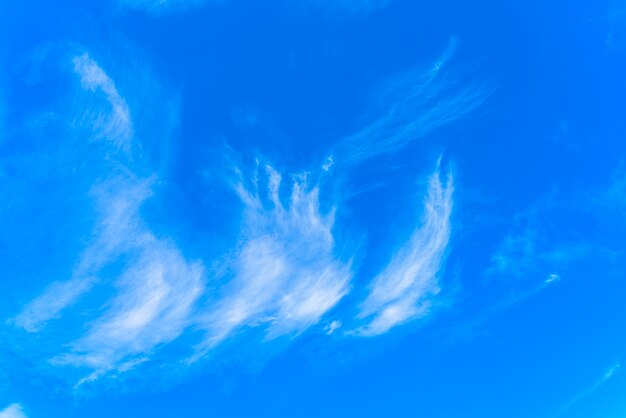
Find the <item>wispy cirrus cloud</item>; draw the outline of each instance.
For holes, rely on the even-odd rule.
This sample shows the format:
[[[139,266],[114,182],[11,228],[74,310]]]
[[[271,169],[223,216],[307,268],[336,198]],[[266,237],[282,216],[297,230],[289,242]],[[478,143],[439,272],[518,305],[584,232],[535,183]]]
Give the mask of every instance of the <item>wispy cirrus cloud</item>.
[[[566,195],[556,192],[546,194],[525,210],[514,215],[510,228],[491,256],[486,271],[487,276],[505,279],[518,279],[544,277],[555,272],[560,272],[572,265],[588,259],[591,255],[605,259],[612,259],[621,248],[612,248],[604,244],[602,238],[607,232],[617,230],[621,223],[621,216],[613,212],[613,208],[619,208],[620,179],[608,187],[596,188]],[[597,223],[592,232],[588,230],[591,218]],[[611,219],[610,227],[603,225],[604,219]],[[606,231],[596,236],[598,230]]]
[[[97,94],[103,94],[109,105],[109,109],[99,109],[82,115],[83,121],[91,125],[97,139],[105,139],[121,150],[128,151],[133,135],[133,126],[129,108],[125,100],[119,93],[113,81],[99,65],[86,52],[72,59],[74,72],[80,77],[81,84],[84,89]]]
[[[154,97],[139,98],[123,93],[133,83],[117,84],[91,54],[82,52],[71,57],[74,82],[80,85],[72,112],[54,115],[76,134],[71,143],[62,143],[65,153],[76,153],[74,166],[85,167],[83,156],[98,169],[81,171],[80,183],[90,227],[66,280],[55,280],[24,305],[11,322],[19,328],[48,338],[50,363],[80,371],[78,385],[131,370],[163,353],[172,342],[183,340],[177,357],[196,361],[227,340],[253,327],[263,332],[267,341],[283,336],[295,337],[321,322],[320,330],[328,334],[337,333],[343,321],[325,318],[350,291],[353,277],[352,252],[336,241],[335,207],[321,204],[320,187],[311,174],[298,174],[285,178],[269,164],[258,167],[250,180],[241,172],[233,188],[243,205],[240,232],[235,247],[221,255],[222,268],[207,274],[204,264],[217,254],[206,254],[205,260],[188,260],[174,238],[156,231],[143,214],[149,200],[157,201],[159,173],[144,153],[150,146],[139,142],[147,130],[141,120],[132,118],[131,104],[154,103]],[[366,300],[360,305],[358,335],[381,335],[398,325],[427,314],[439,290],[438,277],[444,261],[449,238],[453,188],[452,177],[438,169],[430,178],[422,225],[414,231],[410,239],[395,252],[386,268],[373,280]],[[339,144],[338,150],[348,151],[352,146],[358,151],[332,154],[317,174],[328,178],[334,164],[352,163],[402,148],[418,132],[424,136],[435,127],[456,119],[462,112],[451,105],[442,105],[437,97],[444,89],[433,93],[428,80],[420,92],[409,88],[409,99],[401,95],[405,81],[400,81],[387,93],[400,113],[383,118]],[[402,129],[416,109],[426,110],[428,103],[439,107],[435,114]],[[453,43],[428,73],[435,78],[454,51]],[[455,109],[447,116],[437,113],[448,106]],[[416,105],[422,92],[433,96]],[[49,326],[56,321],[64,328]]]
[[[94,238],[90,244],[83,252],[75,268],[71,278],[65,281],[55,281],[37,297],[29,303],[12,322],[30,332],[38,331],[50,320],[58,317],[62,311],[90,289],[97,280],[98,271],[126,248],[131,247],[133,239],[138,235],[135,226],[138,222],[138,209],[142,202],[151,194],[147,183],[131,185],[130,176],[121,176],[116,180],[93,185],[91,193],[97,202],[98,222],[94,229]],[[88,100],[91,106],[68,118],[68,123],[73,125],[78,121],[82,131],[96,139],[103,141],[103,150],[122,151],[130,151],[133,132],[133,128],[129,110],[125,100],[119,93],[113,81],[101,67],[86,52],[72,58],[73,69],[79,80],[84,93],[95,101]],[[130,171],[120,164],[118,168]],[[118,164],[113,159],[112,165]]]
[[[37,297],[25,306],[20,314],[13,318],[12,322],[30,332],[37,332],[50,320],[57,317],[65,308],[71,305],[92,286],[98,269],[109,260],[116,241],[119,243],[123,236],[120,225],[112,225],[122,217],[119,212],[129,208],[128,201],[125,206],[120,200],[115,202],[105,199],[98,202],[101,210],[100,223],[95,229],[98,237],[83,253],[70,279],[63,281],[56,281],[51,284]],[[105,149],[109,147],[115,150],[127,147],[132,133],[132,126],[128,108],[124,100],[119,94],[114,83],[100,66],[86,52],[72,58],[73,70],[87,99],[92,105],[87,109],[81,109],[75,114],[68,117],[66,122],[86,135],[103,140]],[[84,142],[89,142],[88,138],[80,138]]]
[[[358,317],[367,320],[366,324],[360,327],[354,332],[358,335],[371,336],[382,334],[398,325],[427,314],[432,305],[432,298],[440,292],[437,277],[445,257],[451,231],[450,220],[453,202],[453,180],[450,172],[442,182],[442,174],[439,169],[430,177],[428,191],[425,201],[425,208],[421,226],[414,231],[410,239],[395,252],[386,268],[373,279],[368,297],[361,305]]]
[[[267,338],[274,338],[282,335],[297,334],[318,323],[324,314],[334,307],[348,291],[352,274],[349,261],[341,259],[336,253],[335,242],[332,231],[334,224],[334,211],[323,214],[320,209],[318,186],[310,185],[306,175],[293,176],[287,186],[283,185],[282,176],[268,164],[264,173],[266,189],[262,190],[257,176],[249,188],[242,180],[235,188],[244,205],[244,218],[239,246],[228,265],[232,279],[223,289],[220,299],[209,309],[202,320],[202,326],[206,331],[206,339],[200,347],[201,353],[218,344],[239,329],[264,323],[267,328]],[[290,190],[289,196],[285,203],[281,195],[286,188]]]
[[[451,71],[447,68],[457,48],[457,38],[452,38],[441,55],[429,65],[405,72],[389,79],[380,93],[378,99],[385,110],[383,116],[375,118],[373,122],[340,142],[332,151],[333,159],[337,164],[355,164],[382,154],[388,154],[396,152],[415,140],[424,138],[435,130],[457,120],[478,108],[488,96],[489,90],[482,86],[472,83],[464,84],[455,79]]]
[[[594,244],[582,241],[569,241],[551,242],[549,234],[534,227],[530,226],[524,229],[517,230],[506,235],[491,258],[486,272],[488,276],[503,279],[522,279],[532,277],[552,276],[552,271],[561,271],[573,262],[584,259],[593,253],[607,255],[607,250],[602,248],[595,248]]]
[[[622,370],[619,362],[615,362],[590,386],[579,393],[564,405],[561,408],[554,416],[556,418],[562,416],[576,404],[599,389],[604,385],[618,373]]]
[[[110,371],[121,371],[140,361],[147,360],[155,347],[173,341],[189,326],[194,306],[204,289],[204,270],[201,262],[188,262],[170,239],[157,237],[145,224],[138,213],[140,205],[149,194],[149,182],[144,180],[135,185],[128,179],[113,179],[113,186],[107,185],[104,199],[114,214],[104,218],[103,233],[90,249],[96,252],[97,262],[106,265],[105,261],[127,260],[115,280],[110,284],[116,289],[115,295],[107,302],[108,309],[90,323],[84,335],[71,343],[69,351],[52,359],[57,364],[88,368],[94,370],[84,381],[90,381]]]
[[[138,225],[141,223],[138,211],[140,206],[150,195],[149,182],[132,184],[132,179],[120,177],[92,187],[92,194],[96,199],[100,219],[94,229],[94,238],[88,247],[83,251],[70,279],[65,281],[56,281],[49,285],[41,294],[26,305],[21,312],[12,322],[30,332],[40,331],[48,321],[59,317],[62,311],[91,289],[98,280],[98,273],[102,268],[124,252],[137,247],[144,238]]]
[[[105,70],[86,53],[73,57],[72,62],[88,106],[76,115],[69,115],[67,123],[75,126],[77,121],[86,136],[85,141],[97,140],[107,171],[94,173],[89,193],[95,210],[92,238],[79,256],[71,278],[53,283],[25,306],[11,322],[29,332],[42,332],[52,319],[61,319],[69,308],[97,287],[96,301],[102,298],[98,295],[108,295],[102,306],[82,306],[89,320],[82,324],[69,323],[74,332],[70,335],[71,341],[55,340],[54,334],[48,334],[50,344],[62,352],[52,357],[52,363],[91,370],[79,383],[93,380],[107,373],[125,371],[148,359],[157,346],[161,346],[175,339],[189,326],[194,305],[204,291],[204,270],[201,262],[187,261],[172,239],[153,232],[140,213],[145,201],[152,197],[156,174],[147,174],[139,147],[135,143],[133,124],[126,102]]]
[[[21,405],[19,404],[13,404],[0,411],[0,418],[26,418],[26,416]]]
[[[550,273],[543,280],[532,287],[522,291],[518,291],[505,297],[468,320],[467,315],[464,316],[462,322],[453,333],[449,334],[455,338],[465,338],[477,335],[476,330],[482,327],[491,319],[520,304],[525,303],[541,293],[557,285],[562,280],[561,276],[555,273]]]

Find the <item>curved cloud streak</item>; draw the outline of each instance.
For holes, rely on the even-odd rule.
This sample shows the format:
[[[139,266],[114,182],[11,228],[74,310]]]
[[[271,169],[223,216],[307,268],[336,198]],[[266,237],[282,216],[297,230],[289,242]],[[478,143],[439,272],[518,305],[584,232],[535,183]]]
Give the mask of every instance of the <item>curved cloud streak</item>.
[[[447,67],[457,48],[457,39],[452,38],[443,52],[430,66],[409,71],[387,80],[379,98],[386,113],[364,128],[351,135],[337,145],[333,151],[333,159],[336,163],[352,165],[377,156],[396,152],[415,140],[423,138],[438,128],[455,121],[478,108],[486,99],[488,92],[485,88],[471,84],[462,87],[452,76]]]
[[[87,53],[74,57],[73,61],[75,73],[80,77],[81,84],[84,89],[97,94],[103,94],[111,108],[98,112],[93,112],[89,113],[85,116],[94,130],[97,138],[103,138],[110,142],[116,147],[122,150],[128,151],[129,144],[133,136],[133,126],[129,109],[127,103],[119,93],[113,81],[99,65]]]
[[[358,335],[369,336],[382,334],[394,327],[415,318],[421,317],[427,313],[432,304],[431,298],[439,292],[437,277],[443,263],[450,235],[450,217],[452,209],[453,182],[451,174],[447,175],[444,185],[441,180],[441,175],[438,169],[430,178],[423,217],[423,224],[413,233],[411,237],[394,255],[384,270],[374,278],[369,295],[361,305],[360,318],[367,318],[369,322],[355,331]]]
[[[83,253],[70,280],[53,282],[44,292],[29,303],[12,322],[30,332],[39,331],[51,319],[58,318],[61,312],[91,288],[95,281],[97,272],[117,254],[121,251],[121,247],[129,244],[128,237],[133,234],[132,226],[136,221],[138,207],[151,193],[144,187],[131,188],[126,185],[117,184],[118,192],[106,193],[103,187],[94,187],[92,194],[96,195],[99,211],[99,222],[94,231],[96,237]],[[113,151],[129,151],[133,133],[133,128],[129,110],[125,100],[120,95],[113,81],[106,73],[86,52],[73,58],[74,70],[86,95],[103,95],[105,100],[103,105],[92,106],[75,118],[97,139],[103,139],[105,147],[111,147]],[[125,189],[125,193],[119,193],[120,189]]]
[[[71,279],[53,283],[23,308],[22,312],[13,319],[13,323],[30,332],[42,331],[50,320],[60,318],[63,312],[98,285],[106,285],[115,291],[102,308],[92,307],[97,313],[96,318],[82,325],[85,334],[66,345],[66,353],[53,357],[53,363],[88,368],[93,372],[79,383],[91,380],[111,371],[124,371],[145,360],[156,347],[176,339],[189,324],[195,303],[204,291],[204,269],[201,263],[187,261],[171,239],[156,235],[141,217],[140,210],[145,201],[151,197],[155,176],[141,177],[141,156],[129,154],[139,149],[134,142],[133,124],[128,106],[103,68],[86,53],[73,58],[74,70],[79,79],[83,94],[100,96],[104,101],[88,101],[92,105],[77,117],[70,117],[70,124],[77,119],[97,141],[101,139],[102,159],[107,159],[108,172],[95,179],[89,194],[96,203],[96,221],[91,240],[80,256]]]

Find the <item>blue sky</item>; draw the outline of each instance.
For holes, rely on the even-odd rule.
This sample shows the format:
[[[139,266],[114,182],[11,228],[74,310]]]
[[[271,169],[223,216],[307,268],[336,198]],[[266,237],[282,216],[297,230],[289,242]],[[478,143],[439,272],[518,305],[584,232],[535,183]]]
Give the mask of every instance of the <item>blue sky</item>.
[[[580,417],[617,418],[626,416],[626,280],[626,105],[626,2],[421,2],[406,0],[105,0],[98,2],[65,1],[2,2],[0,11],[0,418],[77,417]]]

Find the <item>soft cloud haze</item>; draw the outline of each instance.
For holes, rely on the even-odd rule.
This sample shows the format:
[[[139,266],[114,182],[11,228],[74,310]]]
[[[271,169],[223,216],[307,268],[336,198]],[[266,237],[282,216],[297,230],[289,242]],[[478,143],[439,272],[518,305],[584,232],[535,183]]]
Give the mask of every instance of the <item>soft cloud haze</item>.
[[[0,412],[0,418],[26,418],[26,416],[23,411],[22,407],[18,404],[13,404],[2,410]]]

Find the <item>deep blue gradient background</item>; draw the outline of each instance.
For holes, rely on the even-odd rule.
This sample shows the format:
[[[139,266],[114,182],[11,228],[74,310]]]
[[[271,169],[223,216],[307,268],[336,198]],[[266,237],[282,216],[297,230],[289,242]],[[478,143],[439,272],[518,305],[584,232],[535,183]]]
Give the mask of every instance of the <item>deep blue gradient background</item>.
[[[367,8],[366,2],[219,0],[159,7],[113,1],[87,2],[61,0],[0,3],[0,324],[0,409],[19,403],[24,415],[5,410],[0,417],[72,417],[580,417],[617,418],[626,416],[624,357],[626,346],[626,240],[626,4],[618,1],[432,2],[397,0]],[[130,109],[138,154],[120,159],[139,178],[153,177],[152,196],[140,206],[141,220],[157,238],[167,237],[186,259],[203,263],[203,295],[194,305],[199,313],[220,302],[223,264],[241,246],[245,209],[232,187],[238,170],[251,179],[257,160],[288,176],[306,171],[320,190],[320,210],[325,214],[335,207],[333,259],[351,260],[350,291],[309,328],[274,339],[265,338],[265,318],[230,336],[192,366],[180,363],[198,343],[199,325],[192,325],[174,339],[140,350],[147,363],[75,386],[90,370],[50,360],[67,351],[104,312],[121,287],[112,284],[132,255],[123,255],[98,271],[102,283],[40,331],[28,332],[13,320],[52,282],[68,279],[92,239],[99,214],[92,187],[113,173],[123,173],[116,154],[92,139],[76,113],[105,103],[86,96],[72,69],[72,58],[86,52],[106,72]],[[358,312],[376,277],[419,224],[430,177],[439,158],[454,177],[454,201],[446,257],[441,260],[433,309],[377,336],[357,337],[348,332],[361,326]],[[381,118],[401,114],[403,89],[384,95],[394,77],[431,70],[450,45],[457,45],[443,69],[452,90],[474,86],[484,99],[476,108],[421,135],[407,135],[406,145],[353,164],[338,160],[328,173],[320,168],[340,145]],[[325,327],[336,318],[344,325],[328,336]],[[287,245],[298,249],[309,244],[294,240]],[[285,185],[279,194],[286,203],[290,193]],[[362,144],[369,140],[367,132],[358,137]]]

